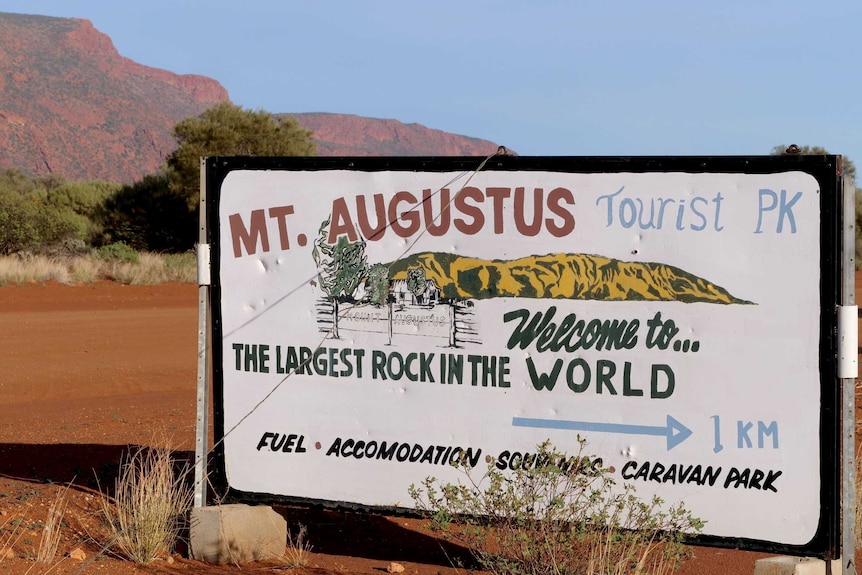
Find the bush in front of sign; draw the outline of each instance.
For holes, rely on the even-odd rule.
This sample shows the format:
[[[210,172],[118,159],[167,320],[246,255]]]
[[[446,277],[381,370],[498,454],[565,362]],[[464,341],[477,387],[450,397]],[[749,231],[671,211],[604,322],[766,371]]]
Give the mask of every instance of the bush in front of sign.
[[[667,506],[658,496],[646,501],[638,498],[632,485],[616,489],[610,469],[602,467],[601,459],[584,456],[585,441],[579,437],[579,452],[573,456],[559,452],[548,442],[538,445],[535,454],[526,454],[514,471],[492,459],[482,477],[477,479],[470,467],[462,466],[465,482],[441,484],[433,477],[426,478],[421,486],[411,485],[410,494],[419,510],[429,514],[432,528],[451,540],[468,548],[482,569],[498,575],[620,575],[629,573],[663,575],[674,572],[690,555],[682,536],[699,532],[704,524],[680,504]]]

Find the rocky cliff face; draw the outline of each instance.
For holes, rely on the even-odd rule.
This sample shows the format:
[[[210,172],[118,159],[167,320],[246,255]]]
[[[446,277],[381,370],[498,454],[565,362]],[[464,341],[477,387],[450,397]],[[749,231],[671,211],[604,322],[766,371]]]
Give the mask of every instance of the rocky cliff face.
[[[323,113],[292,114],[303,127],[314,132],[318,155],[325,156],[486,156],[497,151],[497,144],[481,139],[458,135],[428,128],[419,124],[407,124],[391,119],[375,119],[351,115]]]
[[[202,76],[181,75],[140,65],[119,55],[109,37],[95,30],[89,21],[83,20],[0,13],[0,139],[0,168],[16,168],[33,175],[59,174],[71,179],[99,179],[130,182],[156,170],[175,146],[170,130],[179,120],[200,113],[217,101],[228,99],[227,91],[216,81]]]
[[[228,93],[216,80],[196,75],[183,75],[144,66],[120,55],[108,36],[96,30],[88,20],[0,13],[0,169],[16,168],[34,177],[57,173],[68,179],[99,179],[130,184],[157,170],[177,145],[171,133],[175,124],[185,118],[199,114],[217,102],[228,99]],[[487,155],[498,149],[494,143],[391,120],[380,120],[340,114],[296,114],[301,126],[314,131],[319,155]]]

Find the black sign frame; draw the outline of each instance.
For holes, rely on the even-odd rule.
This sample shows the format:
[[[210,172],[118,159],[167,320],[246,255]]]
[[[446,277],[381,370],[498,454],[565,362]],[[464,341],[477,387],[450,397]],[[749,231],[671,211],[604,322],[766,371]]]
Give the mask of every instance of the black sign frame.
[[[221,248],[218,241],[220,192],[223,181],[232,170],[324,171],[328,170],[445,172],[454,171],[474,171],[484,163],[484,170],[586,173],[657,173],[661,172],[765,174],[798,171],[812,175],[820,185],[820,303],[821,307],[819,356],[821,405],[820,414],[820,518],[815,536],[805,545],[790,545],[754,539],[702,535],[689,539],[692,544],[835,560],[840,555],[841,467],[841,381],[838,377],[838,348],[837,313],[829,313],[841,304],[843,197],[840,156],[693,156],[671,157],[575,157],[561,156],[527,157],[500,155],[489,158],[475,157],[212,157],[205,159],[205,212],[202,216],[211,250],[212,279],[210,293],[212,306],[211,343],[215,444],[208,469],[211,483],[218,492],[227,494],[226,500],[261,503],[302,503],[389,513],[415,513],[408,509],[370,507],[347,502],[314,500],[261,493],[248,493],[231,488],[226,478],[224,444],[223,365],[220,268]]]

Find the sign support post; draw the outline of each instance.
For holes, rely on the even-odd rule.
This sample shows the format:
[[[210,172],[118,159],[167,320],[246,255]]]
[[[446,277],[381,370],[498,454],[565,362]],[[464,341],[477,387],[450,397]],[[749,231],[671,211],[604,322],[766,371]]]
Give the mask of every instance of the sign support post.
[[[842,367],[840,375],[842,386],[842,539],[842,575],[855,575],[855,515],[856,505],[855,488],[856,484],[855,439],[855,378],[858,374],[858,316],[855,297],[855,183],[852,178],[845,177],[843,181],[842,272],[842,305],[848,320],[841,327],[841,347],[844,352],[840,360]],[[845,363],[849,364],[845,370]]]
[[[206,501],[209,404],[208,400],[209,378],[209,362],[210,358],[208,342],[210,307],[210,256],[206,207],[206,164],[202,157],[200,169],[200,207],[199,242],[197,250],[198,288],[198,343],[196,432],[194,470],[194,507],[205,507]]]

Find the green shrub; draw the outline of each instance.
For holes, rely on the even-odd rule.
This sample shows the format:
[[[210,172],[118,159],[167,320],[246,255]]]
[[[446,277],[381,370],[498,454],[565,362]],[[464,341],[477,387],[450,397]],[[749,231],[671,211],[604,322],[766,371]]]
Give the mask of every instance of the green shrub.
[[[419,487],[411,485],[410,494],[419,510],[431,514],[431,528],[470,550],[481,569],[498,575],[622,575],[627,573],[661,575],[672,573],[690,554],[682,541],[683,535],[697,533],[704,525],[680,505],[667,507],[657,496],[647,502],[637,498],[631,485],[617,489],[608,469],[603,468],[600,460],[583,455],[585,442],[579,438],[579,453],[572,457],[557,451],[547,442],[538,446],[535,458],[515,471],[506,473],[497,469],[492,461],[484,475],[477,481],[471,468],[461,466],[466,482],[441,485],[431,476]]]
[[[97,251],[98,256],[102,259],[108,261],[116,261],[132,263],[139,263],[139,254],[131,247],[122,242],[116,242],[100,247]]]
[[[9,254],[22,251],[42,252],[71,240],[80,239],[82,231],[74,213],[68,210],[55,207],[45,203],[38,194],[22,195],[15,192],[0,189],[0,254]]]
[[[136,249],[157,252],[181,252],[193,248],[198,234],[198,220],[197,212],[189,209],[184,198],[170,191],[166,173],[146,175],[141,181],[123,187],[106,200],[98,218],[102,228],[100,241],[104,243],[123,242]]]

